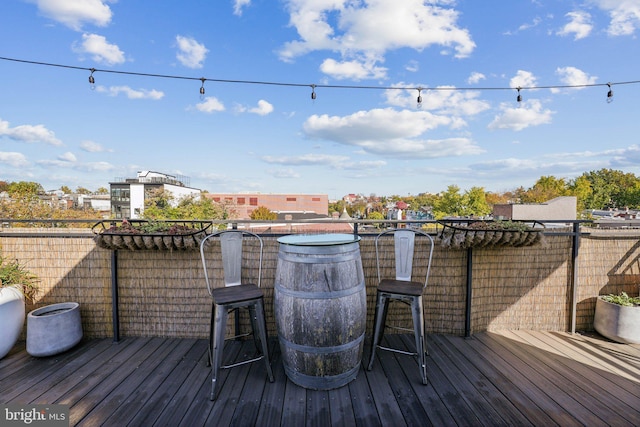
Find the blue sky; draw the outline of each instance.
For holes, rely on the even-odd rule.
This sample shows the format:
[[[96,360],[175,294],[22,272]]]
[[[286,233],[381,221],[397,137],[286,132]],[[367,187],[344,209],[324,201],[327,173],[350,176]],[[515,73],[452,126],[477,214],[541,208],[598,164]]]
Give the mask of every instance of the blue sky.
[[[465,190],[475,186],[498,192],[532,186],[541,175],[570,179],[588,171],[609,168],[640,174],[640,82],[640,0],[547,1],[543,0],[369,0],[212,0],[159,2],[148,0],[3,0],[0,7],[0,131],[0,181],[38,181],[48,190],[81,186],[94,190],[120,177],[134,177],[137,171],[150,170],[190,177],[190,186],[214,192],[322,193],[334,199],[349,193],[399,195],[444,191],[452,183]],[[57,67],[14,61],[5,58],[62,65]],[[613,102],[607,102],[608,83],[612,83]],[[89,83],[90,67],[96,69],[94,86]],[[522,102],[516,101],[519,86]]]

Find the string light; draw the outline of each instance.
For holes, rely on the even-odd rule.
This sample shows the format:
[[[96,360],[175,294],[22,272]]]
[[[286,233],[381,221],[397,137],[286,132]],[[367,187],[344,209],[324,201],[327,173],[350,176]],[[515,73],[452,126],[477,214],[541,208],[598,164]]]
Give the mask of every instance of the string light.
[[[60,64],[41,62],[4,57],[0,57],[0,60],[45,66],[90,71],[89,81],[92,85],[96,82],[92,74],[97,71],[104,73],[120,74],[124,75],[189,80],[201,80],[203,84],[200,91],[202,96],[204,89],[204,80],[219,83],[248,84],[299,87],[309,87],[309,84],[284,82],[278,82],[260,81],[202,78],[184,76],[156,74],[91,68]],[[603,84],[558,85],[527,87],[517,87],[518,93],[517,100],[519,103],[523,100],[519,90],[544,89],[560,89],[581,88],[601,86],[608,86],[607,102],[611,102],[613,99],[612,85],[640,84],[640,80],[632,80],[634,81],[614,82]],[[324,88],[347,89],[398,90],[418,90],[420,99],[420,93],[423,88],[419,87],[377,86],[339,85],[319,85],[313,84],[312,87],[311,99],[316,99],[316,94],[315,89],[320,87]],[[512,90],[512,87],[464,87],[442,86],[438,87],[429,88],[429,90],[447,91],[477,91],[500,90]]]
[[[90,86],[92,90],[95,89],[95,79],[93,75],[93,74],[96,70],[93,68],[91,68],[90,71],[91,73],[88,79],[89,82],[91,86]]]
[[[421,108],[422,104],[422,99],[421,92],[423,88],[419,87],[417,88],[418,92],[417,103],[417,108]]]
[[[200,99],[203,100],[204,100],[205,91],[204,84],[206,80],[206,78],[202,77],[200,79],[202,83],[201,87],[199,91],[200,93]]]

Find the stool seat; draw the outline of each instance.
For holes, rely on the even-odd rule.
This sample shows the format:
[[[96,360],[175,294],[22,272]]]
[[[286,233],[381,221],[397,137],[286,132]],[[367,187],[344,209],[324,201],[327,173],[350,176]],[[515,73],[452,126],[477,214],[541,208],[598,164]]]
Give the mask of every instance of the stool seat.
[[[412,296],[421,296],[424,289],[423,283],[390,279],[383,279],[379,284],[377,290],[379,292],[385,292],[391,294],[403,295]]]
[[[246,301],[254,299],[263,298],[263,291],[254,284],[243,284],[245,285],[232,286],[221,288],[216,288],[212,289],[212,297],[215,304],[222,305],[238,302]]]

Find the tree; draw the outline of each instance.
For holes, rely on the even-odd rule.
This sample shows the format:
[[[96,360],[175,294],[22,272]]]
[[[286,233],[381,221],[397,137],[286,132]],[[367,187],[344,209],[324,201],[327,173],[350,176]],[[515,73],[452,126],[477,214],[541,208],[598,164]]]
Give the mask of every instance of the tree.
[[[172,193],[162,189],[158,189],[148,193],[142,218],[154,220],[220,220],[227,219],[231,217],[230,213],[223,204],[217,203],[210,198],[189,196],[176,201]]]
[[[367,217],[367,219],[372,220],[384,220],[385,218],[385,216],[381,213],[377,211],[372,211]],[[377,228],[382,228],[383,224],[384,223],[378,223],[374,225]]]
[[[563,178],[556,178],[553,176],[543,176],[538,179],[534,185],[521,196],[521,203],[542,203],[557,197],[568,195],[569,189],[567,184]]]
[[[600,169],[602,170],[587,172],[582,175],[585,179],[589,181],[592,191],[590,196],[585,200],[584,205],[586,209],[596,209],[634,207],[640,206],[640,179],[633,174],[610,169]]]
[[[80,186],[76,188],[76,194],[85,194],[83,195],[91,194],[91,191],[83,187]]]
[[[466,191],[463,197],[463,214],[470,216],[485,216],[490,214],[492,210],[487,201],[484,188],[480,187],[472,187],[470,190]]]
[[[100,187],[96,192],[96,194],[103,195],[109,194],[109,190],[105,187]]]
[[[65,194],[72,194],[72,192],[71,188],[65,185],[64,185],[60,187],[60,191],[64,193]]]
[[[273,220],[277,219],[277,214],[268,209],[267,207],[263,206],[259,206],[251,212],[250,217],[253,220]]]
[[[7,191],[12,198],[31,198],[44,193],[43,187],[39,183],[33,182],[22,181],[18,182],[13,182],[9,184]]]
[[[433,207],[433,212],[435,219],[441,219],[447,216],[459,216],[463,215],[463,198],[460,192],[460,188],[455,185],[449,185],[446,191],[442,193],[440,198],[436,202]]]

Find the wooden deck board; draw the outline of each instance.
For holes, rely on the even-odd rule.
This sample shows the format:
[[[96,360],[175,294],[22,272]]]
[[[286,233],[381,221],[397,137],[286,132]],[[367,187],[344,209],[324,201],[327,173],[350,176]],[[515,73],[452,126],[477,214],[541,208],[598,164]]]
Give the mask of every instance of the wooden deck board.
[[[370,352],[367,345],[358,377],[345,387],[328,391],[307,390],[292,383],[285,375],[277,342],[270,343],[275,383],[269,383],[262,362],[221,371],[218,401],[210,402],[210,368],[206,366],[207,347],[206,340],[149,338],[124,338],[118,345],[107,340],[90,340],[63,354],[46,358],[34,358],[26,354],[23,344],[0,361],[0,403],[62,403],[70,406],[71,425],[189,426],[212,425],[308,426],[465,425],[622,425],[640,425],[640,346],[613,343],[598,336],[550,332],[507,331],[499,333],[479,333],[468,339],[450,336],[429,336],[428,385],[422,385],[417,365],[413,357],[379,351],[372,371],[365,370]],[[252,341],[227,343],[225,362],[252,353]],[[408,336],[392,335],[386,338],[389,345],[410,348],[412,341]]]

